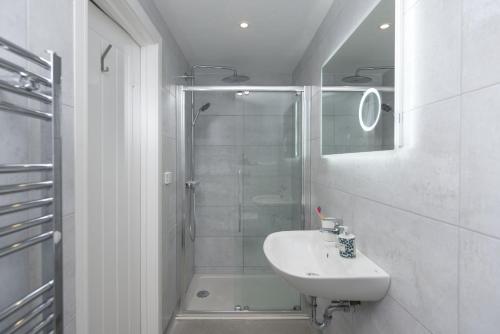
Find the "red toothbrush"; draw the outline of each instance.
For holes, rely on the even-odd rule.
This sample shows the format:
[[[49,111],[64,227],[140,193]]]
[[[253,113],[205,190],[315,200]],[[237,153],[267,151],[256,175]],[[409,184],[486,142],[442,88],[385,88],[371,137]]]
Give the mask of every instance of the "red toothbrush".
[[[325,218],[323,214],[321,212],[321,208],[319,205],[316,209],[316,212],[319,218],[322,220]]]

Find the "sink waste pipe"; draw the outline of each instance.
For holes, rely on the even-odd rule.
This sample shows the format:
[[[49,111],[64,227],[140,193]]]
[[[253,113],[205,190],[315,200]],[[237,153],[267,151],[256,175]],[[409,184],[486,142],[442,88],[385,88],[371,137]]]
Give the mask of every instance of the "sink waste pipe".
[[[317,297],[311,297],[312,299],[311,318],[311,322],[314,327],[318,329],[323,329],[329,326],[330,322],[331,323],[333,312],[337,311],[350,312],[352,306],[359,305],[361,302],[343,301],[332,301],[329,306],[325,308],[322,321],[317,321],[317,308],[318,306],[317,301]]]

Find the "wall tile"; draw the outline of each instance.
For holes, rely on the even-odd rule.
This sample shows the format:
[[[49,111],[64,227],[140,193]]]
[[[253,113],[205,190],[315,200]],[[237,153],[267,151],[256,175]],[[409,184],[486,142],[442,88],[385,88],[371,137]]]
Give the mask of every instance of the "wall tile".
[[[292,130],[292,117],[288,115],[282,116],[264,116],[261,115],[257,116],[245,116],[243,120],[243,131],[242,145],[258,145],[262,146],[269,145],[285,145],[289,142],[287,141],[293,133]]]
[[[396,301],[390,297],[386,297],[382,301],[375,303],[366,303],[361,305],[357,311],[353,315],[353,321],[354,333],[359,334],[399,334],[403,333],[408,334],[432,334],[415,319],[400,305]]]
[[[13,2],[9,0],[0,0],[0,8],[3,8],[0,14],[0,30],[2,33],[2,37],[22,47],[26,47],[27,41],[27,33],[26,29],[27,25],[27,0],[22,0]],[[20,60],[17,57],[12,59]]]
[[[292,194],[291,173],[287,175],[273,176],[243,176],[243,203],[246,205],[254,205],[260,203],[253,199],[257,196],[268,195],[273,195],[280,196],[285,201],[289,203],[297,202],[297,199],[292,198]]]
[[[242,226],[243,232],[245,236],[258,237],[265,237],[269,234],[274,232],[288,230],[295,230],[300,229],[301,225],[299,218],[300,216],[297,212],[298,208],[294,205],[261,206],[257,205],[245,205],[243,209]]]
[[[264,254],[263,249],[264,238],[249,237],[245,236],[243,239],[243,264],[246,268],[247,266],[252,267],[265,267],[270,266]]]
[[[500,262],[497,255],[500,254],[500,240],[485,236],[465,230],[460,230],[460,292],[459,317],[460,334],[473,334],[471,333],[491,334],[498,333],[500,326],[500,319],[497,312],[500,308],[500,290],[497,288],[500,275]]]
[[[208,146],[204,145],[195,147],[195,175],[199,176],[204,175],[236,175],[237,171],[241,168],[242,160],[242,155],[241,148],[237,146]]]
[[[164,87],[162,90],[163,114],[162,117],[163,124],[162,128],[165,133],[167,137],[176,138],[177,134],[176,131],[177,123],[176,125],[177,119],[177,113],[176,109],[177,105],[176,106],[177,101],[175,95],[177,91],[171,91]]]
[[[353,226],[353,216],[355,200],[355,197],[349,194],[326,186],[317,182],[313,182],[312,185],[311,202],[311,206],[313,210],[313,215],[312,219],[314,228],[320,228],[320,220],[314,212],[315,208],[320,206],[324,215],[331,217],[342,218],[345,225],[349,226]]]
[[[204,176],[200,177],[200,183],[198,186],[196,194],[196,203],[200,206],[233,206],[238,204],[238,184],[236,175],[232,176]]]
[[[195,246],[195,266],[232,267],[243,266],[242,259],[242,238],[226,237],[201,237],[196,239]]]
[[[176,139],[167,136],[165,132],[163,134],[164,145],[163,143],[163,149],[164,155],[163,159],[164,167],[163,165],[164,171],[168,171],[175,172],[177,168],[176,163],[177,165],[177,156],[176,152],[177,148],[177,144]]]
[[[459,1],[449,0],[439,0],[437,1],[420,1],[404,13],[404,97],[405,111],[435,101],[457,95],[460,91],[460,62],[461,44],[460,40],[461,20],[461,7]]]
[[[62,102],[67,105],[73,106],[73,6],[73,2],[66,0],[49,0],[45,1],[29,0],[28,35],[28,46],[31,51],[43,57],[47,58],[46,49],[55,51],[62,59]]]
[[[196,231],[198,236],[202,237],[213,236],[237,236],[242,234],[238,230],[238,206],[197,206],[196,210],[197,212],[197,227]]]
[[[500,29],[500,3],[495,0],[463,0],[463,60],[462,83],[464,92],[500,82],[500,63],[498,59],[500,48],[498,41],[498,32]]]
[[[354,211],[354,232],[357,236],[359,249],[390,274],[391,278],[391,284],[389,294],[433,333],[457,333],[457,307],[449,307],[458,303],[457,288],[457,267],[458,235],[457,228],[450,225],[437,222],[403,211],[363,199],[357,198]]]
[[[293,170],[295,160],[290,159],[292,152],[292,148],[282,145],[278,145],[274,146],[246,146],[241,149],[245,159],[243,168],[244,168],[245,175],[252,176],[269,176],[290,175]],[[241,152],[239,158],[241,161]]]
[[[242,125],[240,117],[234,116],[222,116],[200,115],[197,121],[197,124],[195,128],[195,145],[226,145],[229,143],[236,145],[241,142]]]
[[[500,160],[500,152],[496,143],[500,143],[500,115],[498,111],[500,107],[500,84],[482,90],[463,95],[462,101],[463,105],[461,137],[462,142],[461,163],[461,222],[462,226],[495,236],[500,237],[500,222],[498,218],[500,214],[500,194],[498,190],[500,186],[500,170],[497,165]]]

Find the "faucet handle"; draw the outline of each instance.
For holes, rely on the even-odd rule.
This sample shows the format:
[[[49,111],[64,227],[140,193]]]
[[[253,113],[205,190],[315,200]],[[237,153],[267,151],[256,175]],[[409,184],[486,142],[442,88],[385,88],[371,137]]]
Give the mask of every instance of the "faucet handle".
[[[321,230],[326,231],[330,231],[334,232],[338,231],[338,227],[343,225],[343,219],[341,218],[330,217],[326,217],[321,220]]]

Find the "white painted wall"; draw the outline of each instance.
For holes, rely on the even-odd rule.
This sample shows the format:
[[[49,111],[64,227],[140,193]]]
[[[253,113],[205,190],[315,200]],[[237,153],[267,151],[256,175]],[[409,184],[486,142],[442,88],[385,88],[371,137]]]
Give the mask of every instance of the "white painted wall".
[[[183,75],[189,69],[189,65],[169,29],[152,0],[139,0],[162,36],[163,47],[162,54],[163,84],[161,88],[163,115],[162,136],[163,170],[176,173],[177,156],[176,151],[177,142],[176,123],[176,85],[185,83],[184,80],[175,79],[175,76]],[[176,215],[180,204],[177,199],[182,199],[182,194],[177,195],[176,186],[176,177],[173,183],[167,186],[163,185],[163,234],[162,238],[163,280],[162,284],[163,292],[162,296],[163,304],[163,328],[165,329],[174,312],[180,297],[177,292],[180,278],[178,270],[177,257],[180,252],[180,247],[177,247],[177,239],[180,246],[180,237],[182,218]],[[187,257],[193,259],[193,253],[188,251]]]
[[[363,1],[336,0],[294,73],[296,84],[313,84],[311,139],[312,161],[312,207],[319,205],[330,215],[342,216],[358,236],[358,247],[392,275],[390,293],[383,301],[365,305],[349,317],[339,317],[328,333],[497,333],[499,326],[500,291],[496,288],[500,271],[500,263],[496,254],[500,253],[499,194],[500,179],[499,152],[495,143],[499,142],[500,70],[498,38],[500,34],[500,2],[484,0],[418,0],[404,1],[404,69],[404,124],[405,146],[399,151],[344,155],[322,158],[319,153],[320,97],[319,92],[321,65],[344,40],[375,4],[377,0]],[[319,224],[313,217],[313,229]]]
[[[88,228],[90,232],[88,256],[90,260],[88,264],[89,304],[89,331],[93,333],[113,333],[134,334],[140,331],[141,305],[141,227],[140,180],[137,176],[140,170],[141,153],[140,146],[140,47],[117,25],[96,7],[89,3],[88,60],[88,122],[90,131],[88,156],[91,163],[88,169],[89,177],[88,186],[90,197],[88,203],[89,211]],[[113,45],[105,59],[106,65],[109,69],[107,73],[102,73],[100,66],[101,56],[109,44]]]

